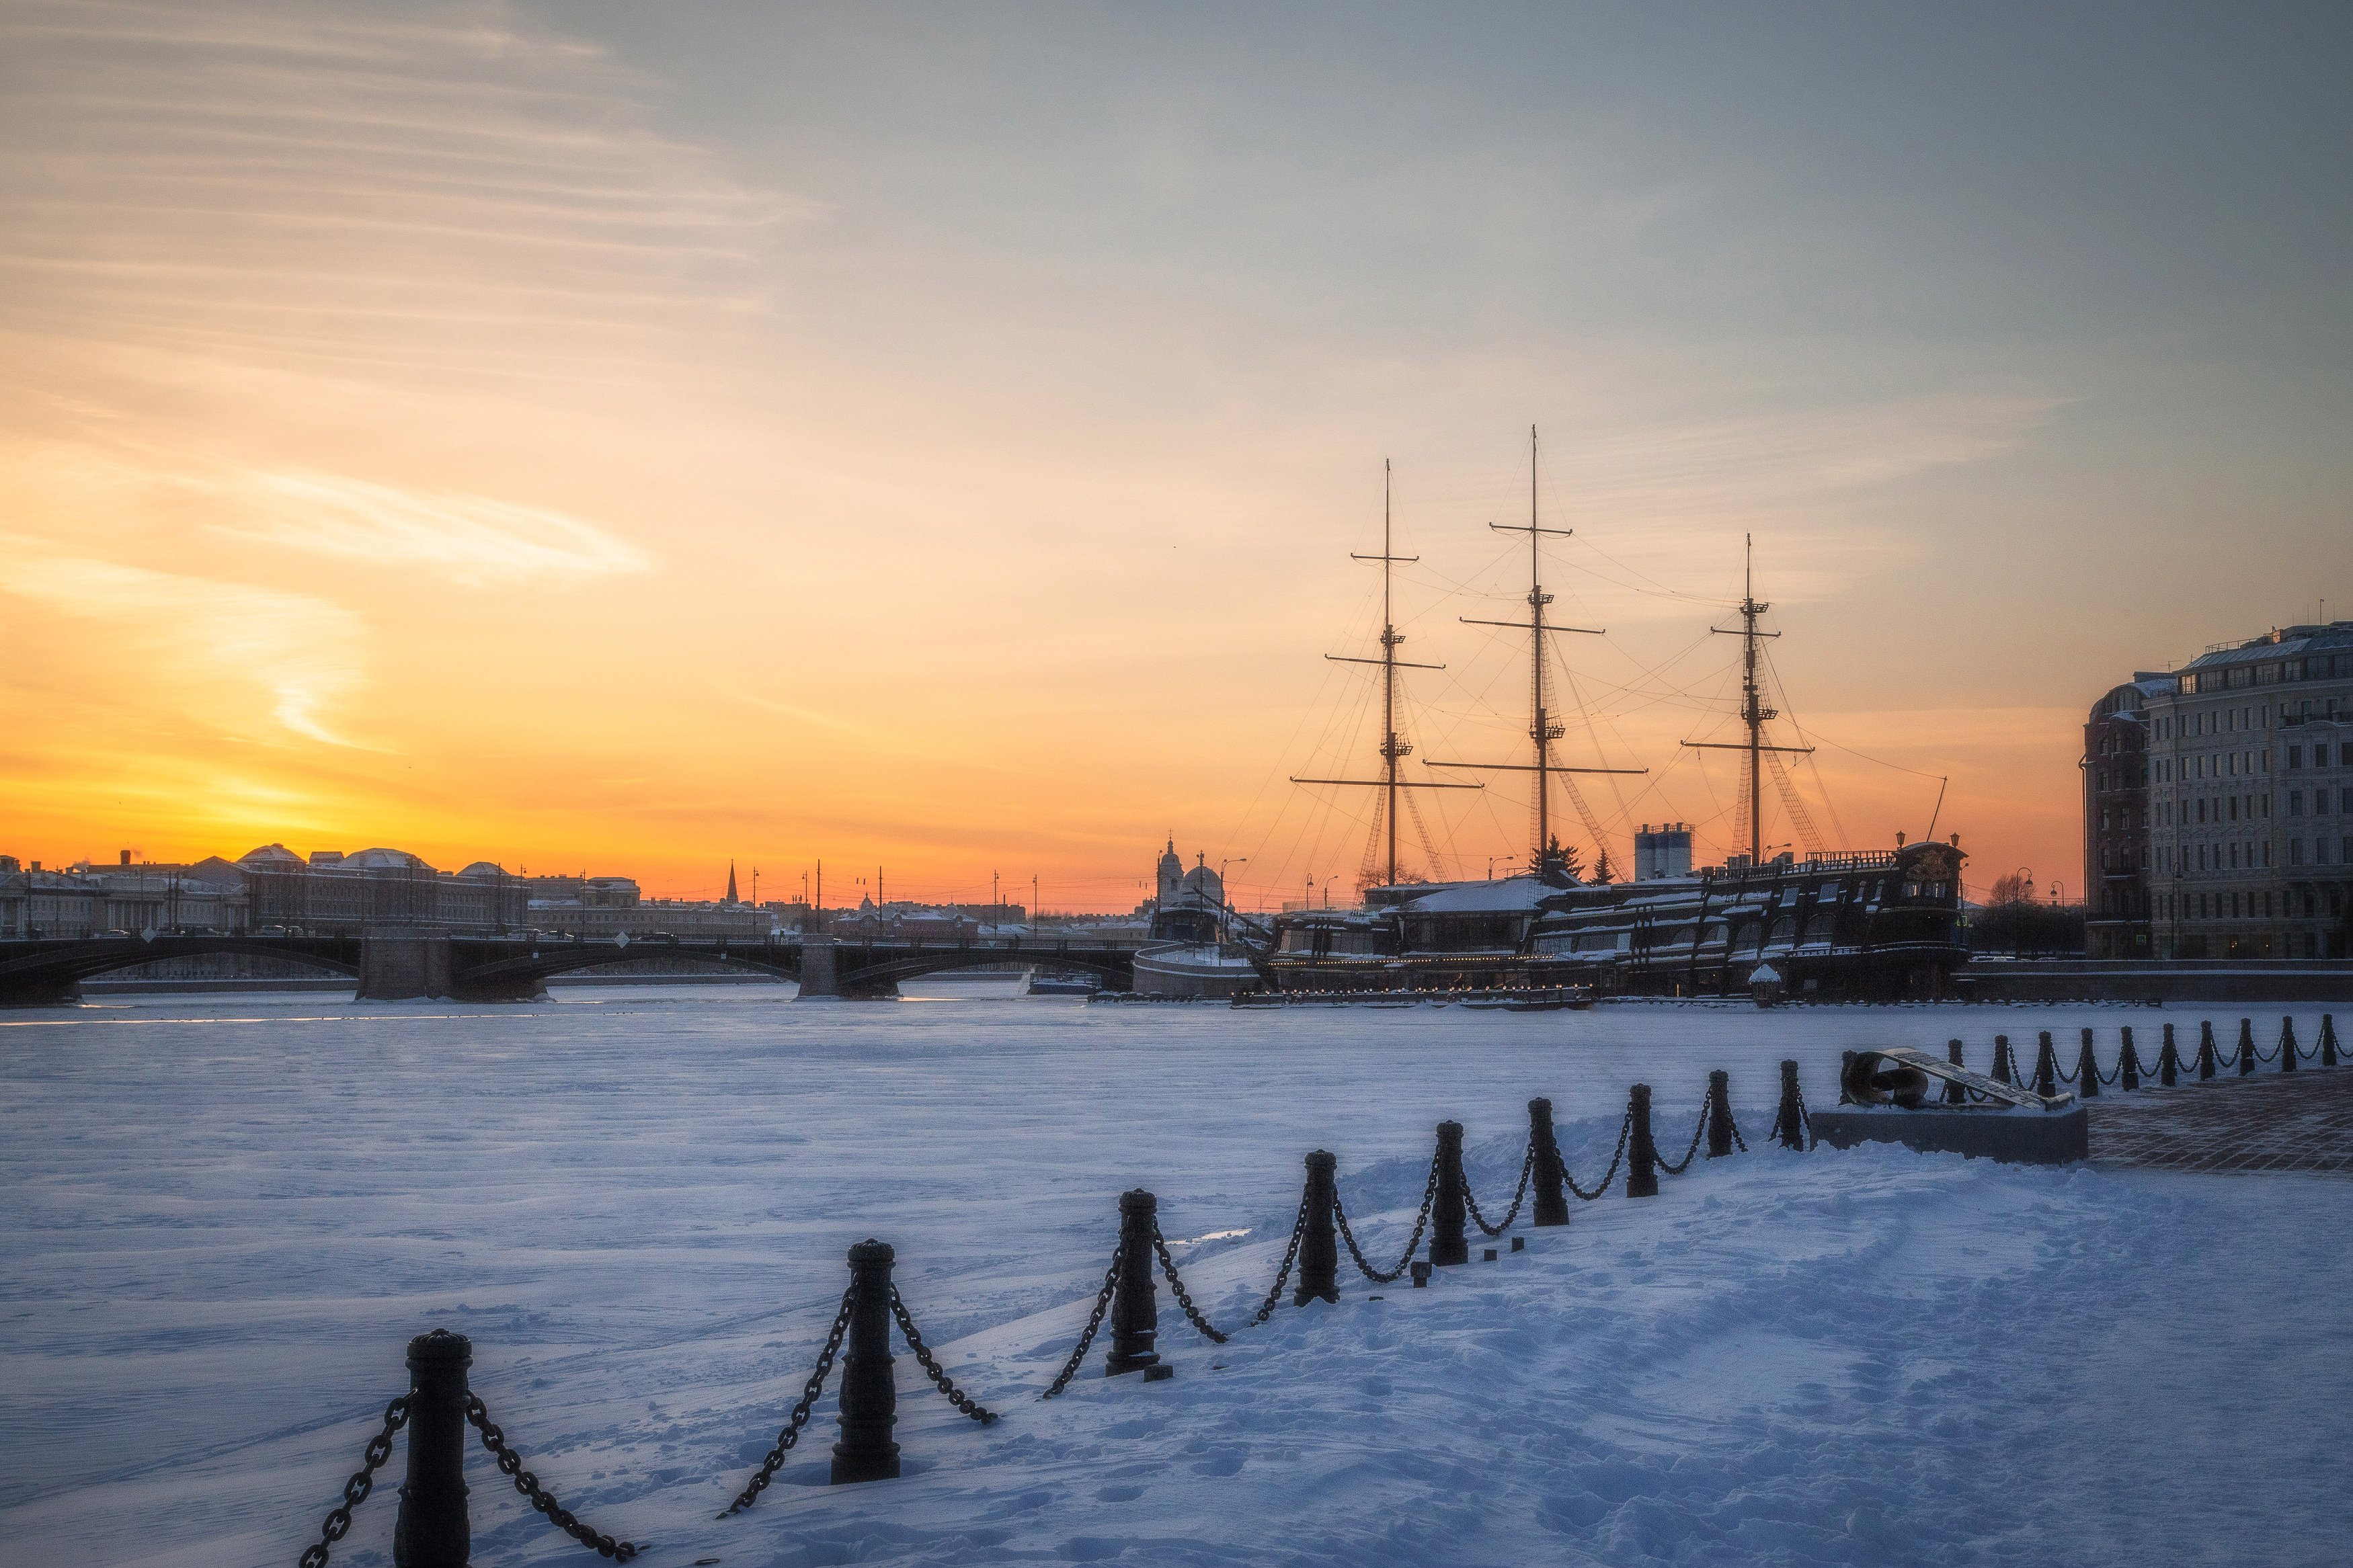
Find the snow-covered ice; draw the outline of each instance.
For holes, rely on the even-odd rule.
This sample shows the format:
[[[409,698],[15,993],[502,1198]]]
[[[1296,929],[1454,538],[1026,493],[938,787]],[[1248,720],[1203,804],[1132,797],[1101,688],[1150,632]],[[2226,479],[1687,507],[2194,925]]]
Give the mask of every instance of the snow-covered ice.
[[[1368,1253],[1401,1246],[1439,1119],[1466,1122],[1472,1186],[1495,1209],[1509,1202],[1531,1094],[1551,1096],[1573,1173],[1589,1182],[1606,1159],[1630,1080],[1654,1085],[1662,1149],[1680,1155],[1711,1068],[1729,1068],[1743,1131],[1761,1147],[1782,1056],[1824,1100],[1842,1047],[1963,1038],[1980,1067],[1999,1029],[2030,1051],[2034,1033],[2134,1025],[2144,1054],[2191,1009],[1603,1007],[1583,1015],[1113,1007],[944,983],[902,1005],[789,1003],[782,988],[600,989],[540,1007],[356,1006],[304,997],[136,997],[93,1009],[1,1015],[0,1536],[11,1563],[231,1566],[293,1562],[404,1380],[402,1341],[437,1324],[475,1336],[474,1385],[546,1485],[595,1526],[647,1543],[645,1564],[980,1563],[2337,1563],[2346,1556],[2335,1479],[2353,1439],[2353,1184],[2327,1178],[2018,1169],[1887,1151],[1704,1160],[1648,1203],[1607,1197],[1497,1262],[1441,1271],[1425,1291],[1343,1277],[1343,1298],[1242,1329],[1287,1234],[1306,1150],[1331,1148]],[[960,1383],[1006,1417],[985,1430],[958,1416],[900,1359],[901,1481],[827,1488],[831,1399],[757,1509],[719,1523],[804,1381],[844,1284],[843,1248],[869,1233],[895,1243],[908,1305]],[[1082,1321],[1114,1240],[1118,1191],[1155,1189],[1171,1237],[1240,1232],[1178,1249],[1198,1298],[1234,1342],[1210,1347],[1161,1300],[1173,1383],[1101,1378],[1101,1349],[1063,1399],[1036,1403]],[[595,1562],[529,1511],[477,1452],[470,1462],[478,1563]],[[335,1563],[386,1564],[396,1495],[381,1486]]]

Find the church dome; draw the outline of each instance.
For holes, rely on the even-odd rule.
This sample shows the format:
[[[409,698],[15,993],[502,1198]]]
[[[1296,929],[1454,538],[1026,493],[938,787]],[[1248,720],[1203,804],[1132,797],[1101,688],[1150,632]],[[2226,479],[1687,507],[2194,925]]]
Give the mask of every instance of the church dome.
[[[501,866],[487,861],[477,861],[469,865],[458,874],[461,879],[491,879],[503,878],[506,874]]]
[[[237,865],[250,868],[301,868],[306,864],[301,857],[287,849],[281,843],[272,843],[251,850],[238,859]]]
[[[434,869],[418,858],[403,851],[376,846],[345,858],[340,864],[343,868],[366,871],[380,870],[415,870],[429,872]]]

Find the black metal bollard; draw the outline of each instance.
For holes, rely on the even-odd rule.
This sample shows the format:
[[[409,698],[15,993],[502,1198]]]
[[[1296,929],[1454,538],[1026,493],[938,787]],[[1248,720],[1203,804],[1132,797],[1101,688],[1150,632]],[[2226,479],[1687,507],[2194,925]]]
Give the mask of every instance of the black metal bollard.
[[[900,1477],[899,1447],[890,1435],[895,1424],[895,1384],[890,1347],[892,1282],[894,1250],[890,1245],[870,1237],[847,1250],[854,1296],[839,1391],[839,1439],[834,1446],[830,1479],[836,1486]]]
[[[2337,1041],[2333,1025],[2333,1015],[2324,1014],[2322,1020],[2319,1037],[2320,1065],[2325,1068],[2333,1068],[2339,1064]]]
[[[1966,1092],[1959,1084],[1947,1081],[1943,1088],[1942,1100],[1945,1104],[1960,1104],[1966,1101]],[[1957,1068],[1965,1067],[1963,1041],[1957,1039],[1948,1040],[1947,1053],[1948,1062]]]
[[[2252,1031],[2252,1019],[2242,1018],[2238,1047],[2239,1076],[2250,1076],[2256,1070],[2255,1049]]]
[[[1715,1068],[1709,1074],[1708,1121],[1706,1134],[1707,1157],[1711,1159],[1731,1155],[1733,1151],[1732,1118],[1728,1102],[1728,1071]]]
[[[2055,1096],[2057,1089],[2056,1079],[2055,1051],[2050,1031],[2042,1031],[2040,1035],[2037,1058],[2034,1070],[2033,1091],[2045,1097]]]
[[[438,1329],[409,1341],[406,1356],[412,1381],[408,1423],[406,1477],[401,1489],[394,1541],[395,1568],[467,1568],[471,1552],[467,1487],[463,1476],[470,1342],[467,1336]]]
[[[2200,1039],[2197,1061],[2200,1081],[2215,1078],[2218,1069],[2218,1055],[2211,1020],[2201,1020]]]
[[[2122,1041],[2119,1060],[2119,1078],[2123,1089],[2127,1092],[2137,1090],[2140,1085],[2139,1068],[2131,1026],[2126,1025],[2121,1028]]]
[[[1799,1080],[1799,1065],[1794,1059],[1784,1059],[1780,1065],[1781,1081],[1781,1102],[1777,1121],[1781,1143],[1786,1148],[1805,1152],[1806,1143],[1801,1094]]]
[[[2298,1051],[2292,1016],[2284,1016],[2279,1046],[2282,1073],[2291,1073],[2296,1070]]]
[[[1566,1226],[1571,1215],[1564,1187],[1566,1173],[1552,1121],[1552,1107],[1548,1098],[1529,1100],[1530,1142],[1534,1156],[1532,1181],[1534,1191],[1532,1225],[1536,1227]]]
[[[1991,1075],[1999,1083],[2015,1083],[2016,1076],[2010,1042],[2006,1035],[1996,1035],[1995,1054]]]
[[[1433,1203],[1429,1258],[1433,1266],[1450,1266],[1467,1263],[1470,1255],[1465,1236],[1466,1212],[1461,1159],[1462,1126],[1450,1120],[1437,1125],[1438,1181]]]
[[[1153,1274],[1155,1258],[1153,1238],[1156,1219],[1156,1194],[1138,1188],[1120,1196],[1120,1267],[1112,1310],[1113,1341],[1106,1357],[1106,1377],[1157,1366],[1160,1359],[1155,1349],[1157,1325],[1155,1288]]]
[[[2081,1030],[2081,1042],[2076,1073],[2081,1097],[2086,1099],[2096,1097],[2100,1091],[2101,1075],[2096,1064],[2093,1029],[2086,1027]]]
[[[2180,1065],[2179,1061],[2173,1025],[2168,1023],[2164,1026],[2159,1067],[2159,1079],[2162,1087],[2171,1088],[2177,1085]]]
[[[1336,1303],[1338,1255],[1335,1224],[1336,1156],[1325,1151],[1314,1151],[1303,1157],[1306,1170],[1305,1198],[1306,1215],[1298,1259],[1298,1280],[1293,1292],[1293,1306],[1302,1306],[1314,1298]]]
[[[1632,1198],[1657,1195],[1660,1191],[1656,1167],[1659,1163],[1651,1129],[1651,1089],[1643,1083],[1631,1087],[1630,1098],[1630,1128],[1626,1154],[1626,1197]]]

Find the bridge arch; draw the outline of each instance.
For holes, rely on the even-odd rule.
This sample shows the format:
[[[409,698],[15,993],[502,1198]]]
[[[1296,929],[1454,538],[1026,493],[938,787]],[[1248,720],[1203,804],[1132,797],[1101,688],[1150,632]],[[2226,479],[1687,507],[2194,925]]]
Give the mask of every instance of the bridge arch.
[[[0,942],[0,1005],[51,1005],[73,1002],[80,982],[103,974],[172,959],[225,955],[248,955],[294,963],[358,978],[361,973],[361,942],[353,937],[263,938],[239,933],[160,933],[153,938],[27,939]]]

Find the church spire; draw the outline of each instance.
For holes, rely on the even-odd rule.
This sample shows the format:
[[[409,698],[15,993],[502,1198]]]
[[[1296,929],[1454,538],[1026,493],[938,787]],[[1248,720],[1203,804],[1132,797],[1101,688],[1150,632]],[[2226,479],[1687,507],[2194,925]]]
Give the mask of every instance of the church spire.
[[[739,901],[735,868],[731,858],[724,901],[732,905]]]

